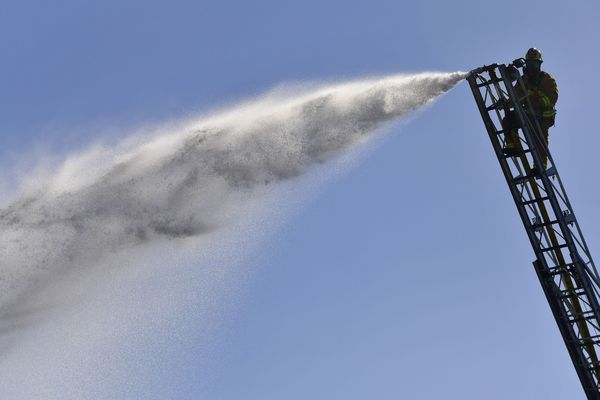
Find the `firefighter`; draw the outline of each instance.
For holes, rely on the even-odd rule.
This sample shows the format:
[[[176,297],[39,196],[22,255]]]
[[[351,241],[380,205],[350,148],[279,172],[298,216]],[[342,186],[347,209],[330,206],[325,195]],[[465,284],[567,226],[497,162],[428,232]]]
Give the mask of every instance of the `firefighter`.
[[[543,168],[545,171],[547,164],[547,160],[548,132],[550,127],[554,125],[556,112],[555,107],[558,97],[558,90],[556,81],[553,76],[546,72],[541,70],[542,58],[541,52],[535,48],[531,48],[526,52],[523,79],[526,92],[523,89],[520,84],[515,85],[515,92],[518,98],[522,100],[523,109],[528,116],[537,120],[541,128],[544,143],[536,143],[543,161]],[[504,152],[508,155],[516,155],[521,148],[517,130],[519,128],[518,119],[514,111],[507,114],[503,121],[503,129],[507,132]],[[531,107],[527,104],[527,94]]]

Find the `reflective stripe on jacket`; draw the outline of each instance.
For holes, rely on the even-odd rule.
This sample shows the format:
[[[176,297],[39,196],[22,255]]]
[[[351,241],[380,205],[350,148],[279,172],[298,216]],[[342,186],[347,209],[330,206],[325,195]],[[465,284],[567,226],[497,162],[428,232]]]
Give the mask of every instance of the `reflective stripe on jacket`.
[[[523,74],[523,82],[527,90],[527,94],[531,101],[533,110],[528,110],[527,102],[523,101],[524,110],[530,114],[551,118],[556,115],[555,105],[558,98],[558,89],[556,81],[550,74],[544,71],[541,71],[537,82],[532,81],[527,74]],[[518,82],[514,89],[519,98],[524,98],[525,94]]]

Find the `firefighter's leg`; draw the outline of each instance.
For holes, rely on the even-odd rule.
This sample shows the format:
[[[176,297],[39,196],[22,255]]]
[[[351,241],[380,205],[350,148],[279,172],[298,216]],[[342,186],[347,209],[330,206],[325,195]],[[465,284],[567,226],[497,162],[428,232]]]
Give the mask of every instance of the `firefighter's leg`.
[[[519,129],[518,119],[514,111],[510,111],[505,116],[502,121],[502,126],[505,133],[504,153],[508,155],[515,154],[521,149],[520,142],[518,134],[518,127]]]
[[[540,147],[540,154],[542,158],[543,165],[543,169],[546,170],[547,166],[548,156],[549,134],[549,128],[554,125],[554,118],[542,118],[540,121],[540,125],[542,132],[543,143]]]

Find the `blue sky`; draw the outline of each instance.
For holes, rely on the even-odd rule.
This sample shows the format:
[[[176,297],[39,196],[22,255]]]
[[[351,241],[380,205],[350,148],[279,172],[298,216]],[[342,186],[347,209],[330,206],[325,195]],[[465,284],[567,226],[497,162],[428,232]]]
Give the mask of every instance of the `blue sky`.
[[[395,132],[355,168],[323,187],[250,263],[259,264],[256,274],[245,284],[233,308],[227,312],[210,355],[190,344],[172,354],[187,354],[186,362],[152,376],[145,385],[131,390],[140,398],[207,399],[378,399],[581,398],[582,391],[531,265],[533,256],[467,85],[462,84]],[[533,45],[544,52],[544,68],[556,77],[560,92],[556,127],[551,130],[551,149],[593,254],[600,250],[598,170],[595,161],[599,142],[596,125],[598,82],[593,73],[598,62],[597,2],[508,1],[493,5],[476,1],[369,2],[181,1],[5,1],[0,4],[0,82],[0,163],[8,172],[21,156],[44,144],[60,154],[86,145],[101,135],[115,135],[144,124],[176,119],[256,95],[281,82],[354,78],[366,75],[403,72],[468,70],[487,63],[512,61]]]

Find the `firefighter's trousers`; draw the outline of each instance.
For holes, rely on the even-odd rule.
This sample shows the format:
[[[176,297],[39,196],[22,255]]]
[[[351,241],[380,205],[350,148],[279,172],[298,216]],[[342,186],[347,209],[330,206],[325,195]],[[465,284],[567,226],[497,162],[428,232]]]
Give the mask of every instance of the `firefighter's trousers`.
[[[555,120],[554,117],[534,117],[530,119],[535,126],[534,118],[537,119],[541,129],[542,139],[537,136],[534,129],[534,135],[535,141],[534,145],[539,151],[540,156],[542,157],[544,169],[546,168],[548,155],[549,133],[549,128],[554,125]],[[505,146],[508,148],[522,149],[518,134],[518,129],[521,128],[516,112],[511,110],[503,119],[502,122],[503,129],[506,134],[505,136],[506,140]]]

